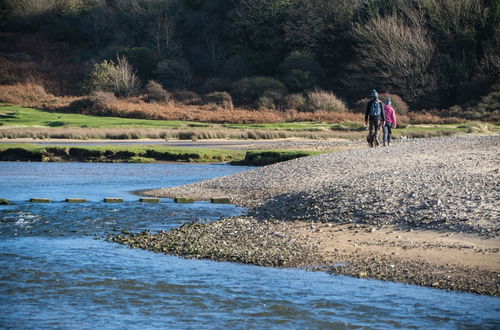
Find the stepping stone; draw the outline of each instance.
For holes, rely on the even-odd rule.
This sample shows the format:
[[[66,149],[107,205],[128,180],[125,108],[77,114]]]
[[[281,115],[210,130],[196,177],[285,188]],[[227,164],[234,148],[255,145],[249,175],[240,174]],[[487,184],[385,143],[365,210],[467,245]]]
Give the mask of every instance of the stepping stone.
[[[187,198],[183,198],[179,197],[180,198],[174,198],[174,202],[177,203],[194,203],[194,199]]]
[[[107,203],[122,203],[123,201],[123,199],[121,198],[104,198],[104,202]]]
[[[139,198],[139,202],[152,203],[159,203],[160,201],[160,199],[158,198]]]
[[[65,202],[70,203],[83,203],[87,202],[87,200],[82,198],[69,198],[65,199]]]
[[[230,198],[226,197],[215,197],[210,199],[211,203],[222,204],[229,204],[231,203]]]
[[[45,198],[30,198],[30,200],[29,201],[33,203],[50,203],[51,201],[49,199]]]

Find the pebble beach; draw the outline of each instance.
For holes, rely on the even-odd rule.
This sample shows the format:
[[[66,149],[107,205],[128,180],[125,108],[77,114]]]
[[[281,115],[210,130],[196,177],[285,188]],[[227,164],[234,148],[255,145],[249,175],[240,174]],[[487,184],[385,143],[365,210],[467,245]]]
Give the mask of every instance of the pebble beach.
[[[248,208],[244,216],[226,219],[213,223],[194,223],[166,233],[129,234],[118,236],[111,239],[136,247],[195,258],[242,262],[267,266],[288,267],[299,267],[358,277],[370,278],[499,296],[500,292],[500,220],[498,204],[499,196],[500,135],[482,136],[455,136],[439,138],[398,140],[389,147],[358,148],[292,160],[225,177],[208,180],[184,186],[143,191],[144,195],[163,197],[184,197],[206,201],[215,196],[227,196],[233,203]]]

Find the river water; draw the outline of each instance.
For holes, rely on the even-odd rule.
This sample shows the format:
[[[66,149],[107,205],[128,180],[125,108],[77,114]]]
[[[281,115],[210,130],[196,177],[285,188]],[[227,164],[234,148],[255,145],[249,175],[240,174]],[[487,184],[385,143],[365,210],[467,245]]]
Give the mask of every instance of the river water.
[[[290,269],[277,269],[230,263],[186,259],[129,248],[103,239],[107,234],[121,231],[164,230],[195,219],[212,221],[224,216],[240,214],[243,209],[230,205],[219,205],[202,202],[191,204],[176,204],[167,198],[158,204],[139,203],[132,190],[185,184],[208,178],[235,173],[249,168],[221,165],[42,163],[3,162],[0,166],[0,197],[16,201],[14,206],[0,206],[0,328],[287,328],[329,328],[342,329],[361,328],[500,328],[500,298],[458,293],[401,284],[329,275],[325,273]],[[55,202],[48,204],[32,204],[25,201],[32,197],[49,198]],[[87,198],[89,202],[81,204],[67,204],[60,201],[71,197]],[[122,197],[126,202],[118,204],[106,204],[101,202],[104,197]]]

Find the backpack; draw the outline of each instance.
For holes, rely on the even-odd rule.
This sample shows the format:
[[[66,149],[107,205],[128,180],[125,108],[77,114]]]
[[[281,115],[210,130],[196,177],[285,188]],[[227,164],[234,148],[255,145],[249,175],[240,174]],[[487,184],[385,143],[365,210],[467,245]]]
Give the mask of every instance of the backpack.
[[[380,116],[381,112],[381,106],[380,101],[376,100],[371,103],[370,112],[370,116]]]

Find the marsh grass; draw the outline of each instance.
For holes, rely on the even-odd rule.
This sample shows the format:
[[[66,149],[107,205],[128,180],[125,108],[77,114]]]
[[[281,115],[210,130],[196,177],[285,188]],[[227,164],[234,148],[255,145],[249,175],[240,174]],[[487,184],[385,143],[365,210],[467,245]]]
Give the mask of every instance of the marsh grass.
[[[27,138],[38,139],[71,139],[80,140],[103,139],[117,140],[132,139],[162,139],[169,140],[174,139],[185,140],[230,139],[242,140],[249,139],[255,140],[270,139],[298,138],[317,139],[340,138],[358,138],[356,132],[314,131],[263,130],[239,129],[206,129],[191,130],[169,129],[155,129],[139,128],[135,129],[117,128],[52,128],[36,127],[32,128],[23,127],[19,128],[0,128],[0,138],[9,139]]]
[[[258,123],[216,123],[181,120],[160,120],[125,118],[87,115],[36,110],[19,106],[1,105],[0,110],[0,138],[67,139],[176,139],[186,140],[219,139],[273,139],[294,138],[321,139],[335,138],[362,139],[365,134],[361,114],[324,112],[302,113],[295,111],[280,113],[286,121]],[[411,113],[397,117],[399,122],[397,132],[404,136],[412,137],[449,135],[455,133],[491,132],[498,131],[497,126],[480,122],[469,124],[462,119],[451,117],[439,117],[430,113]],[[255,115],[258,111],[245,111]],[[401,127],[408,130],[398,131]],[[228,111],[222,109],[219,114]],[[419,126],[411,125],[415,121]],[[332,113],[336,117],[329,117]]]
[[[463,127],[462,125],[461,128],[465,128],[467,133],[490,133],[494,131],[495,131],[495,126],[491,124],[482,122],[474,121],[466,123]]]
[[[220,162],[236,160],[240,160],[244,158],[245,152],[241,150],[199,148],[187,148],[143,145],[137,146],[82,146],[74,147],[53,145],[45,146],[30,144],[0,144],[0,160],[16,160],[14,156],[19,155],[24,159],[28,159],[42,161],[75,161],[98,162],[124,162],[147,163],[155,161],[205,162]]]

